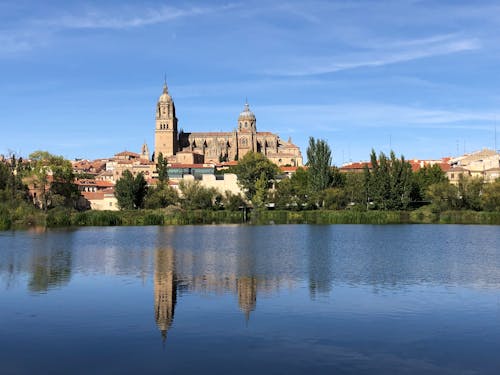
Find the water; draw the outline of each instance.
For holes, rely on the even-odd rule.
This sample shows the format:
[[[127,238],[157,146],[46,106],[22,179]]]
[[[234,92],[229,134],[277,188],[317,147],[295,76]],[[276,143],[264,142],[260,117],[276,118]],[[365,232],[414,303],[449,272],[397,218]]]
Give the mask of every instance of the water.
[[[85,374],[192,373],[217,374],[500,374],[500,226],[402,225],[395,226],[343,225],[328,226],[284,225],[280,226],[213,226],[89,228],[40,232],[0,232],[0,374]]]

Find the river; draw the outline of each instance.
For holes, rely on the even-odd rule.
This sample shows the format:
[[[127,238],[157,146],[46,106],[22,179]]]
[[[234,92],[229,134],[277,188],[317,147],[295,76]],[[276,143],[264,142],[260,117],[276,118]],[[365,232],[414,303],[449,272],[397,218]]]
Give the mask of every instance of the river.
[[[0,232],[0,361],[2,374],[165,374],[203,373],[217,374],[500,374],[500,226],[436,225],[287,225],[267,226],[221,225],[215,226],[98,227],[61,230]]]

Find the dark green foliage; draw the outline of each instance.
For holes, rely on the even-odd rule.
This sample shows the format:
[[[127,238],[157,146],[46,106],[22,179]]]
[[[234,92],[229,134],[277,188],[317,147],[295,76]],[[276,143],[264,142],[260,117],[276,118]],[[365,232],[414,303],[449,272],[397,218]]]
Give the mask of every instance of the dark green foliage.
[[[155,209],[168,207],[168,206],[177,204],[179,202],[179,198],[176,190],[167,184],[160,182],[156,188],[149,188],[146,195],[144,204],[144,208],[151,209]]]
[[[257,191],[257,182],[261,177],[265,180],[266,189],[271,188],[272,181],[278,172],[277,166],[261,153],[249,152],[239,160],[238,165],[233,168],[233,172],[238,175],[238,182],[244,191],[247,199],[252,201]]]
[[[481,197],[481,205],[484,210],[489,211],[495,211],[500,212],[500,179],[497,179],[497,181],[485,185]]]
[[[145,198],[147,191],[147,184],[142,173],[139,173],[135,178],[130,171],[126,170],[122,173],[122,177],[117,182],[115,186],[115,195],[118,201],[118,204],[121,209],[138,209],[143,207]]]
[[[481,209],[481,197],[483,186],[483,180],[478,178],[467,178],[462,175],[459,177],[458,192],[461,202],[461,208],[478,211]]]
[[[302,168],[298,168],[291,178],[283,178],[277,185],[274,200],[278,208],[286,209],[299,210],[306,209],[309,205],[310,192],[309,191],[309,172]]]
[[[332,181],[332,176],[331,163],[332,165],[331,151],[326,141],[320,139],[316,141],[313,137],[309,137],[309,145],[307,151],[307,161],[309,176],[309,186],[312,193],[317,194],[331,185]]]
[[[361,209],[366,209],[367,197],[365,185],[365,176],[360,173],[345,173],[345,181],[344,190],[346,194],[350,203],[354,204],[354,207]]]
[[[365,188],[368,199],[372,201],[375,207],[384,210],[398,210],[405,209],[409,206],[412,187],[412,172],[411,165],[406,161],[402,155],[398,160],[392,150],[389,159],[384,153],[380,153],[378,159],[373,149],[370,157],[372,167],[370,171],[367,166],[364,171],[365,181]]]
[[[148,212],[150,213],[146,213],[144,217],[143,225],[163,225],[164,223],[164,216],[160,214],[152,212]]]
[[[226,191],[222,202],[223,204],[224,209],[230,211],[238,211],[243,208],[246,207],[246,203],[244,199],[238,194],[234,194],[230,191]]]
[[[157,159],[157,163],[156,165],[158,174],[158,178],[160,182],[160,183],[167,182],[169,178],[168,173],[168,163],[167,158],[166,160],[161,152],[160,152]]]
[[[349,198],[347,193],[345,189],[339,188],[328,188],[323,191],[322,194],[323,205],[325,209],[334,210],[338,210],[345,209],[349,203]]]
[[[46,227],[66,227],[71,226],[71,210],[60,206],[52,209],[47,212],[46,221]]]
[[[8,209],[2,205],[0,205],[0,231],[3,230],[7,230],[11,228],[12,220],[11,222],[10,214]]]
[[[438,212],[449,210],[455,210],[460,208],[461,206],[457,187],[447,182],[440,182],[429,186],[426,193],[428,198],[431,202],[433,211]]]
[[[436,164],[430,166],[425,166],[413,174],[413,182],[412,201],[420,201],[428,199],[426,194],[428,189],[430,185],[441,183],[448,182],[445,172]]]
[[[31,160],[30,171],[30,175],[34,181],[42,190],[38,198],[42,209],[46,210],[53,207],[63,206],[68,207],[76,207],[77,202],[80,195],[77,187],[74,181],[75,178],[71,162],[60,156],[53,155],[46,151],[36,151],[29,155]],[[52,177],[49,179],[49,174]]]
[[[213,188],[206,188],[202,186],[198,181],[191,181],[189,182],[181,181],[179,188],[182,194],[181,204],[183,208],[188,210],[205,209],[214,208],[218,208],[217,204],[221,199],[220,194]]]
[[[114,226],[122,224],[122,218],[119,212],[111,211],[86,211],[74,214],[72,218],[72,224],[78,226]]]

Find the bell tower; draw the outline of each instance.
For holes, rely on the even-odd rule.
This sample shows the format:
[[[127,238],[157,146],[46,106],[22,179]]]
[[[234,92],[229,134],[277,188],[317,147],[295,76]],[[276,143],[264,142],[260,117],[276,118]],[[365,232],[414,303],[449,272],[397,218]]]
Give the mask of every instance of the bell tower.
[[[156,110],[155,145],[155,160],[157,159],[159,154],[162,153],[165,158],[171,156],[175,155],[178,149],[178,140],[177,119],[175,115],[175,105],[168,91],[166,80],[163,86],[163,91],[158,101]]]
[[[248,102],[246,100],[244,110],[240,114],[238,118],[238,158],[242,157],[247,153],[251,151],[256,152],[257,150],[256,122],[256,118],[254,114],[250,109]]]

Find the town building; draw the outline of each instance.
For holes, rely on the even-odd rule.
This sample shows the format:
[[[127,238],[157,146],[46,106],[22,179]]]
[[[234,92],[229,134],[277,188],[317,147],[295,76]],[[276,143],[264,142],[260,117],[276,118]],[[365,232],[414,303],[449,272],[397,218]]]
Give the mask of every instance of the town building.
[[[176,114],[174,102],[165,83],[163,87],[163,91],[158,100],[156,108],[155,135],[155,145],[154,158],[156,159],[160,153],[171,163],[193,164],[212,163],[238,160],[250,151],[262,153],[273,162],[278,165],[300,166],[303,164],[302,155],[299,147],[292,143],[291,139],[284,141],[276,134],[269,132],[257,132],[256,117],[247,102],[238,118],[237,128],[229,132],[178,132],[178,121]]]

